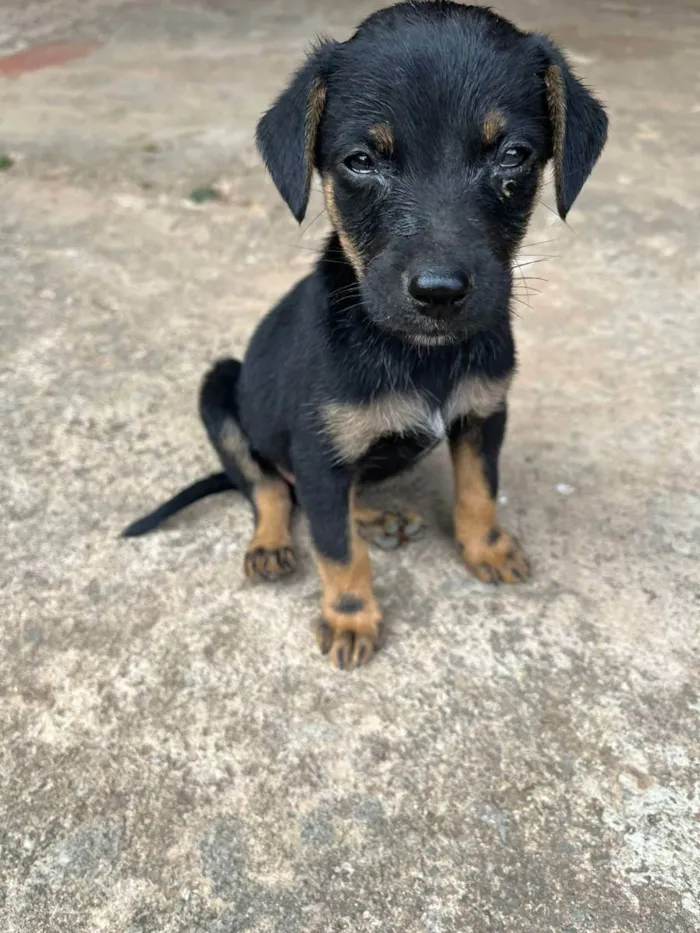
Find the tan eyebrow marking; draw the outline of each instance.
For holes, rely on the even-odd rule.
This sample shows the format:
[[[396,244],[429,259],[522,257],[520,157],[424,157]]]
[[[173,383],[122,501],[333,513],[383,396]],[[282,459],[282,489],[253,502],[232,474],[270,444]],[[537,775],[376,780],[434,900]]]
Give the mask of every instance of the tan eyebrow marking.
[[[484,119],[482,126],[482,138],[487,145],[493,144],[500,133],[504,131],[506,127],[506,121],[504,115],[499,111],[494,110],[489,112]]]
[[[378,145],[381,151],[388,155],[393,153],[395,141],[391,127],[387,124],[383,123],[378,123],[371,126],[368,132]]]

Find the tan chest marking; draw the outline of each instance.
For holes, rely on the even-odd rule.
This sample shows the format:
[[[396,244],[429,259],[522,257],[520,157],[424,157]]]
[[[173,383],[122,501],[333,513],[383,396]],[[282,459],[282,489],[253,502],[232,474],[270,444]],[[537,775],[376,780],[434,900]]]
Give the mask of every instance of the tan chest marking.
[[[324,425],[342,461],[351,462],[358,460],[380,437],[392,434],[409,434],[429,422],[432,412],[424,400],[416,394],[405,394],[393,393],[381,397],[369,403],[358,405],[350,403],[331,403],[323,407],[321,414]]]
[[[348,403],[331,403],[321,409],[322,422],[334,445],[342,462],[358,461],[378,439],[391,434],[403,435],[424,432],[438,439],[445,438],[448,426],[458,418],[470,414],[481,418],[486,417],[502,407],[511,380],[488,380],[481,377],[466,377],[457,385],[444,406],[440,408],[416,393],[391,393],[363,405]]]
[[[490,379],[479,376],[465,376],[451,394],[445,406],[445,419],[448,425],[458,418],[472,415],[482,419],[488,417],[503,407],[512,381],[512,375],[498,379]]]

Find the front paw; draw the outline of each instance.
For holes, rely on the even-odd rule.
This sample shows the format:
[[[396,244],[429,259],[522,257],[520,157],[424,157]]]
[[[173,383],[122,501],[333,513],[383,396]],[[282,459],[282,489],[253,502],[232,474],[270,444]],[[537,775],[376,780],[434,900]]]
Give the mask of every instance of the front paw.
[[[341,670],[351,670],[365,665],[371,660],[376,648],[380,619],[380,613],[373,598],[362,597],[348,593],[341,593],[332,603],[323,605],[323,619],[317,630],[317,640],[322,653],[327,655],[331,664]]]
[[[377,637],[376,633],[359,634],[348,630],[333,630],[325,622],[321,622],[317,631],[317,640],[322,653],[328,656],[331,665],[341,670],[351,670],[366,665],[371,659],[376,649]]]
[[[458,541],[464,560],[468,568],[476,578],[485,583],[496,584],[502,583],[513,584],[527,581],[531,575],[530,563],[522,547],[516,539],[503,529],[494,526],[484,537],[472,537]]]
[[[293,573],[296,567],[296,560],[293,548],[289,546],[285,546],[268,548],[252,546],[246,553],[244,563],[244,570],[246,575],[250,580],[268,582],[276,581]]]

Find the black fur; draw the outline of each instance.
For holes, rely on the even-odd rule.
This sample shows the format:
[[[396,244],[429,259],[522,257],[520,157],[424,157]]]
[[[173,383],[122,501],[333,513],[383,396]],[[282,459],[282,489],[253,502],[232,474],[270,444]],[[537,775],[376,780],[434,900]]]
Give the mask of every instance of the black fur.
[[[191,484],[154,511],[129,525],[122,533],[122,537],[137,537],[152,531],[174,514],[208,496],[222,492],[231,490],[235,488],[228,476],[223,472],[218,472]]]
[[[411,465],[440,439],[425,423],[388,425],[357,457],[343,456],[344,440],[333,434],[324,415],[329,405],[366,408],[399,397],[416,399],[437,417],[447,417],[450,395],[466,376],[490,383],[510,376],[516,364],[510,317],[511,265],[527,226],[542,172],[561,138],[564,148],[555,168],[559,212],[565,217],[605,143],[607,120],[602,106],[576,79],[560,51],[547,38],[524,33],[486,8],[437,1],[400,3],[370,16],[348,42],[319,44],[260,123],[256,140],[274,181],[298,221],[305,215],[312,169],[321,173],[335,230],[313,270],[259,324],[242,363],[223,361],[205,380],[200,408],[209,435],[222,460],[228,481],[251,496],[250,480],[222,449],[223,422],[236,422],[262,475],[292,476],[319,555],[339,562],[348,559],[348,500],[353,482],[383,479]],[[444,428],[452,440],[479,422],[486,477],[495,498],[499,453],[506,425],[503,402],[478,418],[464,411]],[[201,493],[229,487],[220,473],[130,528],[131,535],[147,530]],[[416,283],[435,279],[464,283],[466,296],[419,302],[412,291]],[[555,114],[544,76],[556,65],[566,97],[565,126],[561,109]],[[496,133],[485,134],[485,123],[496,114]],[[377,141],[377,127],[383,128],[384,142]]]

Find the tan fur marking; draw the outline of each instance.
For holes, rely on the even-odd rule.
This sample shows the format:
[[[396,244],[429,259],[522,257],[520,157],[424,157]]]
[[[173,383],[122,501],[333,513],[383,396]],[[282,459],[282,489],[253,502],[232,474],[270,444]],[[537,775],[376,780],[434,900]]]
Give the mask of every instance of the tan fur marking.
[[[445,420],[449,424],[458,418],[472,414],[482,418],[488,417],[503,407],[512,381],[512,375],[499,379],[489,379],[477,376],[467,376],[456,386],[447,402]]]
[[[359,278],[364,274],[364,262],[357,248],[352,241],[345,230],[336,204],[332,179],[327,175],[323,180],[323,188],[327,212],[332,225],[338,235],[342,248],[347,258],[352,265]]]
[[[380,524],[384,522],[387,512],[363,505],[355,505],[354,510],[354,520],[357,522],[358,526],[376,524]]]
[[[377,144],[381,152],[387,155],[393,154],[395,144],[392,129],[388,124],[378,123],[369,128],[369,134]]]
[[[326,89],[322,79],[317,78],[312,86],[307,105],[305,132],[305,140],[307,175],[307,193],[310,188],[315,162],[315,152],[318,129],[325,106],[326,96]]]
[[[518,542],[506,531],[500,528],[496,520],[496,500],[492,497],[486,479],[481,451],[481,436],[479,430],[474,430],[454,444],[451,450],[454,474],[455,500],[453,513],[455,537],[461,548],[465,562],[473,574],[483,582],[492,583],[502,582],[514,583],[526,580],[530,574],[529,562]]]
[[[237,422],[227,417],[223,422],[219,436],[219,442],[225,453],[232,458],[247,480],[254,485],[261,483],[265,478],[260,468],[251,455],[249,445]]]
[[[277,472],[279,473],[286,482],[293,486],[297,483],[294,475],[278,465],[276,465]]]
[[[288,486],[282,481],[271,480],[254,488],[253,495],[257,513],[257,523],[254,536],[250,543],[249,550],[261,548],[272,550],[291,546],[290,520],[292,507],[291,497]]]
[[[431,412],[425,401],[417,395],[402,395],[397,393],[380,397],[367,405],[355,405],[347,403],[331,403],[322,408],[322,419],[342,460],[346,462],[352,462],[360,458],[379,437],[393,433],[404,434],[420,426],[425,426],[430,422]]]
[[[332,440],[342,462],[355,462],[381,437],[391,434],[407,434],[420,430],[439,437],[444,435],[446,428],[457,418],[472,414],[484,418],[492,414],[503,406],[512,377],[494,380],[471,376],[465,378],[457,385],[442,411],[431,406],[420,395],[393,393],[382,396],[367,404],[333,403],[324,406],[321,411],[322,421]]]
[[[473,538],[480,540],[486,536],[494,524],[496,512],[496,502],[491,496],[486,480],[479,448],[479,432],[472,432],[453,447],[452,456],[455,485],[455,501],[454,520],[456,537],[466,548]]]
[[[553,156],[555,175],[555,182],[557,190],[561,189],[562,184],[564,149],[566,126],[566,112],[567,108],[564,82],[561,70],[557,65],[550,65],[547,69],[545,76],[545,82],[550,119],[553,133]]]
[[[264,482],[254,488],[252,494],[256,511],[256,528],[247,550],[244,565],[246,575],[252,580],[273,581],[286,576],[295,569],[296,563],[291,535],[291,519],[292,503],[289,487],[283,480],[266,478]]]
[[[504,130],[506,126],[506,120],[502,113],[498,111],[491,111],[485,116],[482,126],[482,136],[483,140],[486,145],[492,145]]]
[[[361,536],[370,543],[373,543],[385,550],[394,550],[418,535],[423,527],[423,520],[418,513],[408,510],[380,510],[365,506],[356,505],[354,512],[354,518]]]
[[[381,618],[380,612],[373,593],[371,565],[367,546],[358,533],[353,494],[350,500],[349,518],[350,550],[350,559],[347,565],[328,560],[317,553],[316,557],[318,570],[323,589],[322,606],[323,617],[329,627],[335,632],[351,632],[362,635],[376,635]],[[343,603],[355,600],[360,607],[355,611],[349,612],[341,610]]]

